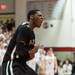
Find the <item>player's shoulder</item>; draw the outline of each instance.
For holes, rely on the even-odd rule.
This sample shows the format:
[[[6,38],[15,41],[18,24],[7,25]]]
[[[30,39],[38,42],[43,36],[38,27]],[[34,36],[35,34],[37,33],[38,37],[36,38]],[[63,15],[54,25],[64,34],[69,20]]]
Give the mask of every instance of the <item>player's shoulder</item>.
[[[30,28],[30,23],[28,22],[23,22],[21,25],[27,28]]]
[[[31,33],[32,31],[31,26],[30,28],[30,23],[28,22],[24,22],[20,24],[17,29],[18,32],[22,32],[28,34],[26,33]]]

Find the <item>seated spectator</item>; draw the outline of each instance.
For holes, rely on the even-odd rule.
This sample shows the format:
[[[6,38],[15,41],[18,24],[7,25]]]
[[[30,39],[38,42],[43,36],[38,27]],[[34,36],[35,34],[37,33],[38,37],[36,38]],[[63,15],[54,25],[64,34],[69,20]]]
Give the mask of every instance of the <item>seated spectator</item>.
[[[60,61],[58,67],[58,75],[64,75],[63,72],[63,61]]]
[[[74,54],[74,59],[72,65],[73,63],[72,75],[75,75],[75,56]]]
[[[72,65],[69,61],[69,59],[66,59],[63,65],[63,75],[72,75]]]
[[[2,64],[3,59],[5,52],[6,52],[5,45],[3,37],[0,37],[0,67]]]

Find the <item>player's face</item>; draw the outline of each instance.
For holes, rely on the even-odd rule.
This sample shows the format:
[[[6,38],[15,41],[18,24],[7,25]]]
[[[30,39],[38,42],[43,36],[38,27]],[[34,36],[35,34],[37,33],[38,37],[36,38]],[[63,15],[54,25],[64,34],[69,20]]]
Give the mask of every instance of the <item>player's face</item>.
[[[44,18],[41,12],[40,11],[36,11],[38,12],[33,16],[33,24],[36,25],[34,26],[39,28],[40,27],[42,23]]]
[[[51,47],[48,51],[48,54],[51,55],[53,54],[53,51]]]

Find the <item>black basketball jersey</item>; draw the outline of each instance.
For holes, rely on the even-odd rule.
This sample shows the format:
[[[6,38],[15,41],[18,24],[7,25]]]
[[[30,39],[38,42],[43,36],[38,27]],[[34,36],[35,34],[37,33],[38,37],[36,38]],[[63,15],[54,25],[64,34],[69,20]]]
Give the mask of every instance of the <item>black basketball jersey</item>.
[[[5,54],[3,62],[4,61],[12,60],[11,59],[11,55],[15,47],[14,57],[15,56],[20,57],[24,59],[25,59],[28,58],[24,56],[26,55],[27,57],[26,51],[27,53],[29,49],[30,50],[34,47],[35,41],[35,36],[33,31],[30,27],[29,24],[23,24],[25,25],[20,25],[17,29],[9,43],[7,50]],[[25,57],[26,58],[24,58],[24,57]]]

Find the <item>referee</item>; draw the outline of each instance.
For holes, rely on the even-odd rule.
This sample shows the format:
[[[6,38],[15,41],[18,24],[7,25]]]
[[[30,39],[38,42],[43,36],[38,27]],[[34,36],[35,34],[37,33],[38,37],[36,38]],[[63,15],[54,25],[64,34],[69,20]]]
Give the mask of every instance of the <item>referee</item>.
[[[36,26],[37,27],[39,28],[41,25],[43,21],[43,17],[41,11],[39,10],[30,10],[27,15],[27,19],[29,20],[21,25],[19,25],[19,26],[16,30],[13,36],[10,41],[6,52],[3,60],[2,67],[2,75],[37,75],[36,72],[35,72],[26,64],[26,60],[27,61],[31,59],[35,57],[34,56],[38,49],[38,46],[33,45],[35,44],[35,35],[33,30]]]

